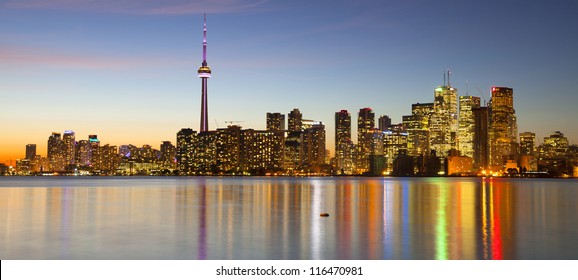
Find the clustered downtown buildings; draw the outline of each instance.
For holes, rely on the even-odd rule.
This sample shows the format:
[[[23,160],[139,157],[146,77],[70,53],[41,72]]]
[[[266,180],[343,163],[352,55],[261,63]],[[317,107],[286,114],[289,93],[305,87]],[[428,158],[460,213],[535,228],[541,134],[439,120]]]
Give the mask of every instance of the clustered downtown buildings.
[[[421,176],[458,175],[499,175],[534,174],[538,171],[551,174],[578,177],[578,145],[569,146],[568,141],[561,132],[555,132],[536,148],[535,134],[530,132],[518,133],[514,104],[513,88],[492,86],[489,104],[482,104],[479,96],[458,96],[458,89],[451,85],[449,70],[443,85],[435,88],[433,102],[411,104],[411,115],[403,116],[402,123],[392,124],[388,115],[379,116],[377,128],[372,108],[359,109],[357,121],[357,143],[353,142],[351,114],[345,109],[335,112],[335,156],[330,158],[326,145],[326,132],[323,122],[304,119],[298,108],[288,113],[287,128],[284,114],[276,112],[266,114],[266,130],[243,129],[236,124],[210,131],[208,124],[208,80],[212,72],[207,62],[206,17],[203,32],[203,62],[197,73],[202,82],[201,93],[201,120],[199,133],[190,128],[183,128],[177,134],[176,146],[165,140],[158,151],[147,144],[140,148],[133,145],[114,146],[101,144],[96,135],[89,135],[87,140],[75,141],[74,131],[66,130],[63,135],[55,132],[48,138],[47,158],[36,155],[36,144],[26,145],[26,159],[17,160],[15,171],[0,165],[0,173],[24,175],[44,173],[77,174],[146,175],[374,175]]]

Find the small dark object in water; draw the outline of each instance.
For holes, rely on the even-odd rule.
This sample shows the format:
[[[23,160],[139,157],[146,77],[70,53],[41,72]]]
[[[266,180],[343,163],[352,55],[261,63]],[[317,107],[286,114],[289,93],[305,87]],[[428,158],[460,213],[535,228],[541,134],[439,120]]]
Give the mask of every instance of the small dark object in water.
[[[330,214],[323,212],[325,213],[321,213],[320,216],[323,217],[328,217],[329,215]]]

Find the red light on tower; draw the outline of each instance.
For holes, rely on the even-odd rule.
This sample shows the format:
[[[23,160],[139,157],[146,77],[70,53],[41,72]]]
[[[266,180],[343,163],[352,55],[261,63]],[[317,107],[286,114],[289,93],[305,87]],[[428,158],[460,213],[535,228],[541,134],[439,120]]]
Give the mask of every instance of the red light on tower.
[[[494,87],[492,87],[492,92],[496,91],[496,88]]]

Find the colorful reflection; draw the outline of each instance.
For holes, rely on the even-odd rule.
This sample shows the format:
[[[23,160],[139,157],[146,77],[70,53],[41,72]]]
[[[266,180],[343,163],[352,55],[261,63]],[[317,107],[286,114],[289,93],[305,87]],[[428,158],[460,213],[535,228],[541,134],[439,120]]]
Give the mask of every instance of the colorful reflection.
[[[574,216],[578,211],[578,189],[573,181],[548,181],[487,178],[343,178],[184,178],[148,179],[60,179],[40,180],[18,181],[0,181],[0,258],[5,259],[440,259],[578,259],[578,222]],[[330,217],[320,217],[321,212],[328,212]]]

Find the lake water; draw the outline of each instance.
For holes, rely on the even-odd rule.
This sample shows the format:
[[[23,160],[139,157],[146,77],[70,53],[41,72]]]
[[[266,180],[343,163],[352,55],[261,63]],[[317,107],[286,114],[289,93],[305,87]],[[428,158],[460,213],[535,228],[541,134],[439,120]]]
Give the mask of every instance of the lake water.
[[[578,259],[578,180],[537,179],[457,178],[341,178],[181,177],[0,177],[0,259],[310,259]],[[323,212],[329,213],[329,217],[320,217]]]

